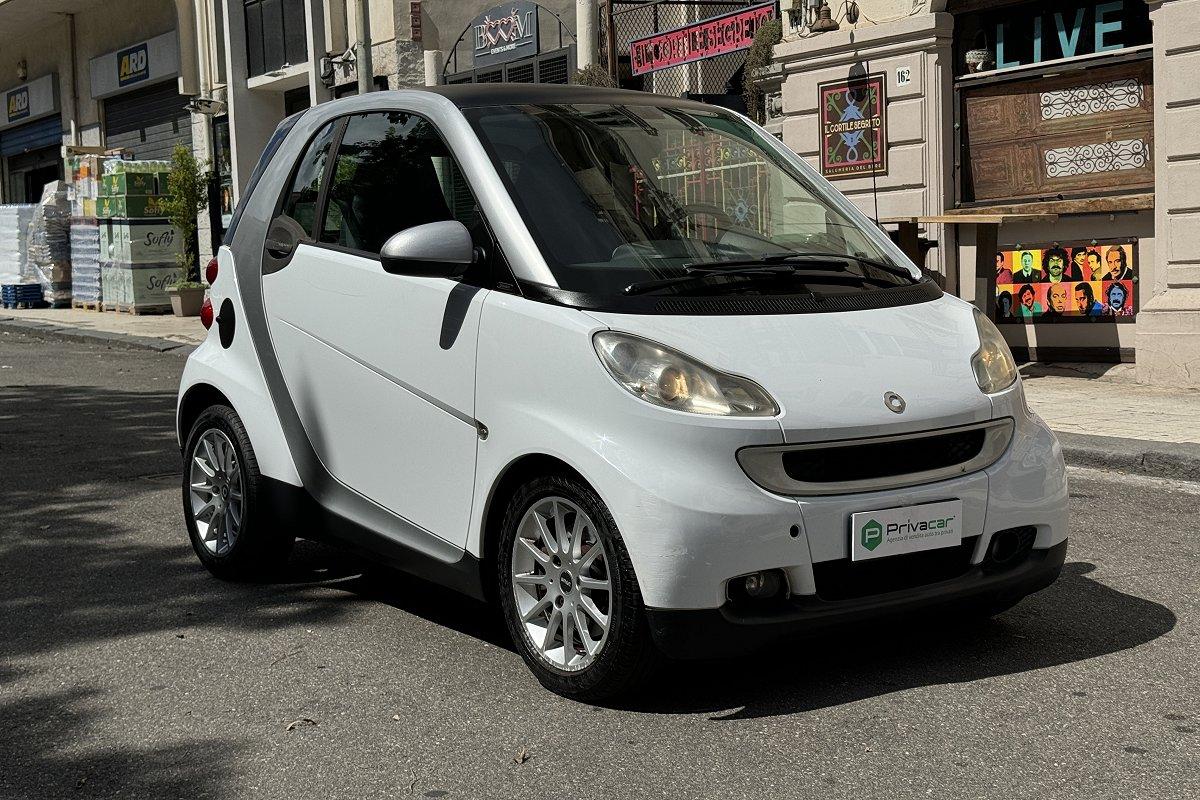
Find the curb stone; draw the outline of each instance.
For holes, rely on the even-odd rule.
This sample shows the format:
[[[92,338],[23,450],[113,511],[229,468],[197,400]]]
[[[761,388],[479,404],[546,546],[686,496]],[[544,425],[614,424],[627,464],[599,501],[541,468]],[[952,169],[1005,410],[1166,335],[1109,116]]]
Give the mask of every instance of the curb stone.
[[[196,347],[193,345],[162,338],[84,329],[31,320],[22,320],[0,317],[0,332],[26,334],[52,338],[60,340],[93,344],[100,344],[131,349],[147,350],[175,355],[187,356]]]
[[[1062,432],[1055,432],[1062,446],[1064,457],[1068,464],[1178,480],[1200,481],[1200,443],[1175,443]]]

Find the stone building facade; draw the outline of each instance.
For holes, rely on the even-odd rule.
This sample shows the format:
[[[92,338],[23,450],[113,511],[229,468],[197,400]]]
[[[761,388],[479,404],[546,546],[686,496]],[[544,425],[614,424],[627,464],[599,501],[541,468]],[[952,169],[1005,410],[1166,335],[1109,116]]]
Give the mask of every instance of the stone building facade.
[[[857,3],[832,3],[837,30],[813,30],[814,15],[792,14],[766,83],[777,87],[768,104],[768,125],[787,145],[827,173],[862,209],[899,234],[900,220],[916,220],[925,243],[916,259],[954,291],[995,317],[1017,355],[1040,360],[1133,360],[1143,383],[1200,387],[1200,140],[1200,86],[1193,78],[1200,59],[1200,0],[1087,2],[1072,0],[1032,3],[1019,0],[861,0]],[[883,93],[884,161],[843,176],[831,162],[846,145],[838,130],[861,123],[830,120],[830,110],[860,114],[856,102]]]

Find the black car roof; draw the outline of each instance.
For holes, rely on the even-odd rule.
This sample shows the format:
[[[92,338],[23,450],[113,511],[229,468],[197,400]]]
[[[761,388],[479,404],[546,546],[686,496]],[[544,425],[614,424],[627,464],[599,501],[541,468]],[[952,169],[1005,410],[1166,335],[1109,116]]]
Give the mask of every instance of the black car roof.
[[[576,103],[589,104],[658,106],[687,108],[712,111],[714,107],[695,101],[638,91],[563,84],[489,83],[476,84],[461,84],[427,87],[426,90],[444,96],[461,108],[497,105]]]

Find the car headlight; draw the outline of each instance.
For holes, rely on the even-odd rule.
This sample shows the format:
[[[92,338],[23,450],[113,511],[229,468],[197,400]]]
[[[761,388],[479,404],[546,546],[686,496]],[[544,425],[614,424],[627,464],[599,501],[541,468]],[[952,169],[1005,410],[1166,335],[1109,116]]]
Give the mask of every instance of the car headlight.
[[[976,308],[973,314],[980,341],[980,348],[972,357],[972,366],[979,388],[986,394],[996,393],[1012,385],[1017,379],[1017,368],[1009,347],[996,326]]]
[[[594,335],[593,343],[600,360],[618,383],[633,395],[658,406],[692,413],[723,416],[773,416],[778,413],[778,407],[764,389],[752,381],[713,369],[672,349],[632,335],[611,331],[601,331]]]

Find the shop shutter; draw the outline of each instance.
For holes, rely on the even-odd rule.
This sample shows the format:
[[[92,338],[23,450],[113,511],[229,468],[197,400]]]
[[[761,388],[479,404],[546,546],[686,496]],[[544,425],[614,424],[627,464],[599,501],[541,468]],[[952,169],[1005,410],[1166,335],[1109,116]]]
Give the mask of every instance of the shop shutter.
[[[62,128],[60,115],[54,114],[42,119],[10,128],[0,133],[0,156],[8,157],[47,147],[59,147],[62,143]]]
[[[131,151],[136,159],[169,159],[176,144],[182,144],[191,149],[191,117],[185,106],[187,99],[179,94],[174,79],[104,100],[105,132],[106,146],[110,148],[125,148]]]

